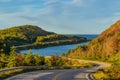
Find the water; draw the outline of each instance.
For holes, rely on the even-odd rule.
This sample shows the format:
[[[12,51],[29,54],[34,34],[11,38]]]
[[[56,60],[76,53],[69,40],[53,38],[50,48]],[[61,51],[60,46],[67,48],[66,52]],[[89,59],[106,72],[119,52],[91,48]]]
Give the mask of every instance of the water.
[[[40,55],[43,54],[46,56],[49,56],[54,54],[58,54],[59,55],[64,52],[65,53],[67,53],[68,49],[73,49],[77,46],[79,45],[88,44],[88,42],[83,42],[85,43],[81,43],[68,45],[57,46],[44,48],[40,49],[32,49],[32,53],[33,51],[34,55],[37,51]],[[83,36],[87,38],[88,39],[92,39],[98,36],[99,35],[87,35],[75,34],[78,36]],[[22,50],[21,53],[28,53],[28,50]]]

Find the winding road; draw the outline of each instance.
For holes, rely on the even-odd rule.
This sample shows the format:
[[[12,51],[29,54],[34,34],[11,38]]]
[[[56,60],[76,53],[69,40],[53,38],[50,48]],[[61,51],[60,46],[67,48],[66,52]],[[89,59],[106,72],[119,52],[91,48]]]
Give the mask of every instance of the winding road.
[[[80,61],[91,62],[97,64],[97,66],[90,68],[84,68],[73,70],[45,70],[30,72],[21,74],[11,77],[7,79],[4,80],[92,80],[89,78],[89,74],[91,74],[91,73],[96,71],[101,68],[105,68],[110,66],[110,64],[99,62],[94,61],[82,60],[78,60]]]

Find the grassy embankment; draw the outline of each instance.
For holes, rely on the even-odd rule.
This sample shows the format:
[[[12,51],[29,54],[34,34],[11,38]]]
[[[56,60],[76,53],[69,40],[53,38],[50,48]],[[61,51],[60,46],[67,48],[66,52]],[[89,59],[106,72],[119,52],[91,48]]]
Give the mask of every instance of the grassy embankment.
[[[46,66],[42,68],[26,69],[18,69],[9,71],[2,73],[0,73],[0,80],[7,78],[11,76],[12,76],[23,73],[32,71],[45,70],[51,70],[64,69],[75,69],[84,68],[88,67],[86,68],[91,67],[93,67],[94,64],[89,62],[81,62],[77,60],[71,60],[73,59],[69,60],[71,59],[62,58],[62,60],[65,62],[60,66],[55,65],[57,66]],[[47,57],[46,59],[46,63],[50,58],[52,57]]]

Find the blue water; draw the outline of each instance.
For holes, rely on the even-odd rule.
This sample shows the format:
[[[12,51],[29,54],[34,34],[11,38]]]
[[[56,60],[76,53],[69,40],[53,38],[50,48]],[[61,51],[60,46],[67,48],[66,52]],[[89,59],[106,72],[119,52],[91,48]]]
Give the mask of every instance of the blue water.
[[[62,55],[61,54],[62,52],[67,53],[68,49],[73,49],[77,46],[79,45],[88,44],[88,42],[83,42],[85,43],[81,43],[68,45],[57,46],[44,48],[38,49],[32,49],[31,51],[35,54],[37,51],[40,55],[44,54],[46,56],[50,56],[54,54]],[[99,35],[80,35],[82,34],[78,35],[77,33],[77,36],[83,36],[87,38],[88,39],[93,39],[97,37]],[[28,53],[28,50],[22,50],[21,53],[26,53],[24,54]]]

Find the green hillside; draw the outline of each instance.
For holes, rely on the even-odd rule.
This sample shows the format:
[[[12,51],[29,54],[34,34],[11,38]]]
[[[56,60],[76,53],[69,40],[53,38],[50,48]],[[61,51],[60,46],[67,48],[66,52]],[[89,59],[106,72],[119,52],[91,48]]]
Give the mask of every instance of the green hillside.
[[[21,26],[16,26],[11,28],[3,29],[5,30],[0,30],[0,53],[8,53],[10,51],[10,47],[13,46],[19,45],[30,44],[35,42],[37,38],[37,36],[43,36],[47,35],[54,34],[53,32],[48,32],[44,30],[37,26],[31,25],[25,25]]]
[[[33,43],[37,37],[38,36],[40,36],[52,34],[54,33],[48,32],[46,31],[37,26],[29,25],[24,25],[22,26],[18,26],[6,29],[2,30],[0,30],[0,39],[10,44],[11,45],[18,45],[28,43]],[[18,42],[19,40],[19,44]]]

